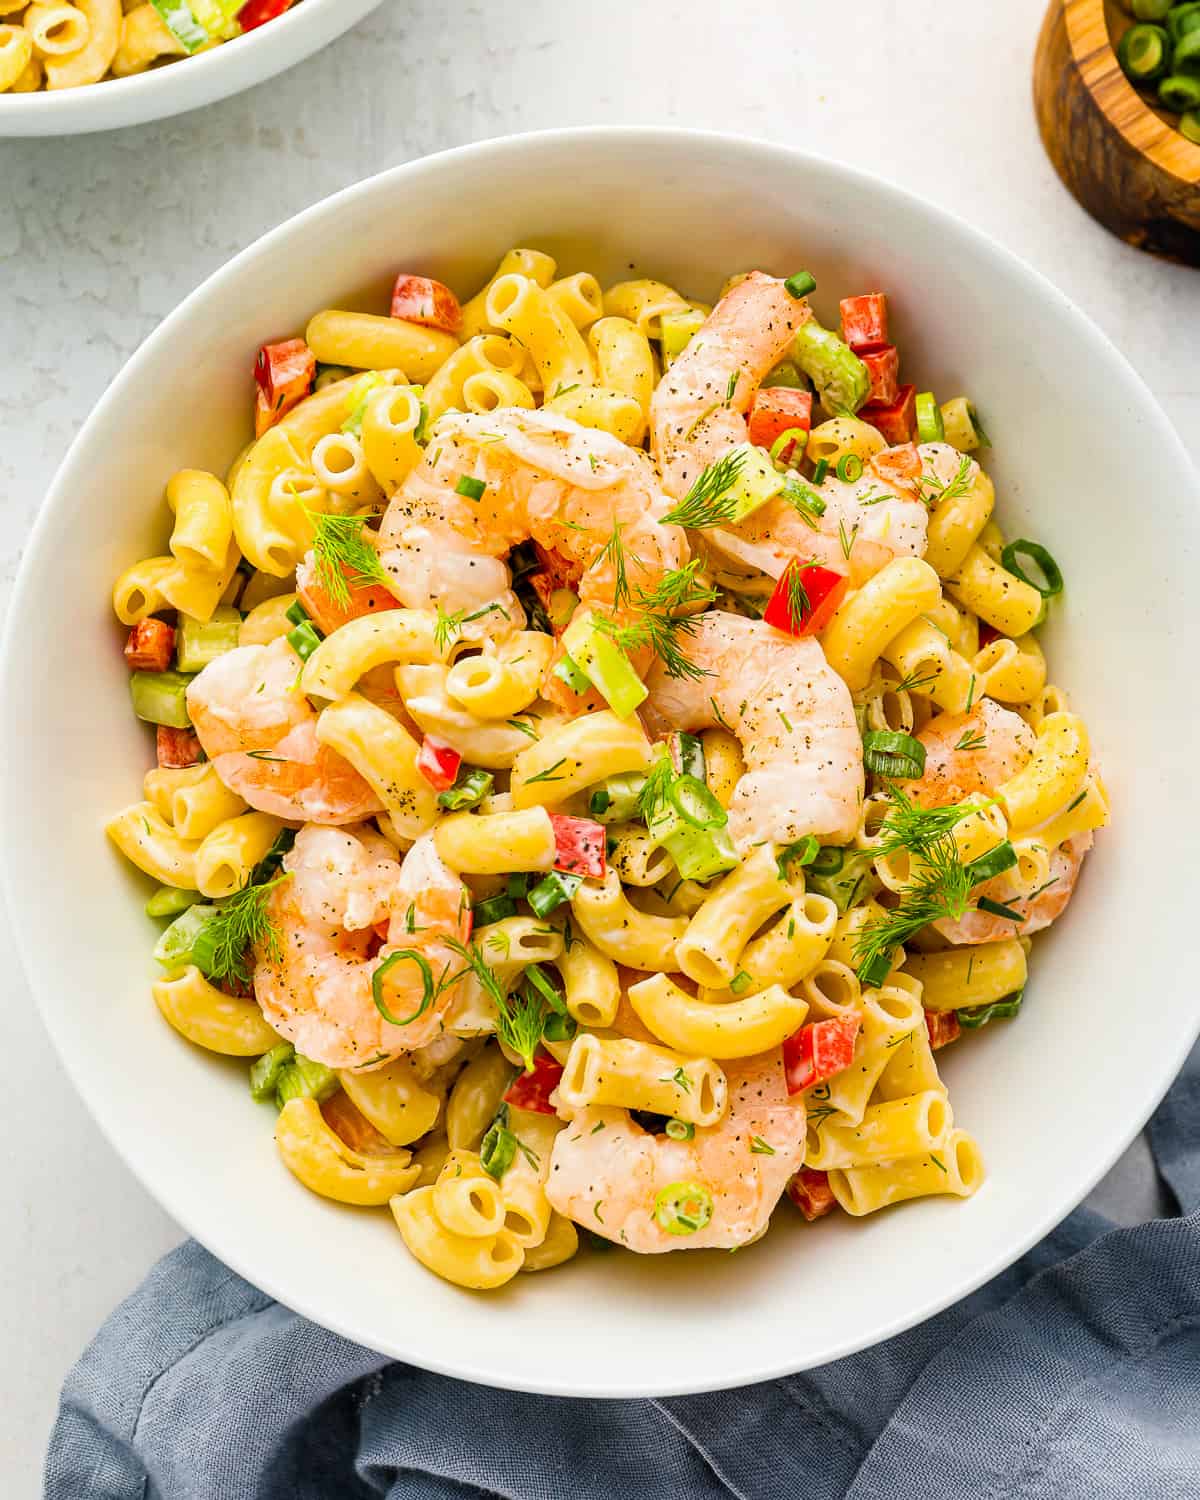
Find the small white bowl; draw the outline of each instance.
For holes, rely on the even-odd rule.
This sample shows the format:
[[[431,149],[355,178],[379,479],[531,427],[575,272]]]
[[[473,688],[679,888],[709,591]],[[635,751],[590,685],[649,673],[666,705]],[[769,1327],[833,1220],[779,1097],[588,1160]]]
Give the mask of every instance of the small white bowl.
[[[477,145],[402,167],[342,192],[263,238],[193,293],[130,360],[79,434],[47,497],[17,584],[3,657],[0,736],[0,861],[22,959],[63,1062],[109,1140],[165,1208],[222,1259],[286,1304],[354,1339],[424,1367],[497,1385],[575,1395],[663,1394],[746,1383],[832,1360],[926,1318],[1002,1270],[1077,1204],[1137,1132],[1173,1077],[1198,1029],[1192,930],[1200,889],[1186,822],[1198,738],[1193,646],[1200,635],[1200,524],[1195,477],[1175,434],[1129,364],[1063,294],[971,227],[864,173],[777,147],[710,134],[623,129],[567,131]],[[766,1241],[741,1253],[595,1254],[492,1295],[469,1295],[433,1278],[409,1257],[388,1215],[341,1208],[308,1194],[276,1160],[270,1110],[250,1103],[244,1064],[225,1064],[183,1042],[157,1015],[148,991],[155,927],[140,910],[146,889],[101,833],[107,815],[138,797],[150,741],[133,717],[108,593],[118,570],[166,542],[164,482],[180,466],[226,468],[250,433],[252,359],[259,343],[299,331],[327,303],[382,307],[398,269],[430,273],[469,293],[511,244],[539,245],[608,281],[645,272],[711,299],[726,274],[751,267],[816,273],[818,314],[834,323],[841,294],[887,289],[906,377],[947,396],[966,391],[979,403],[996,447],[988,456],[1006,532],[1043,541],[1060,561],[1067,582],[1045,635],[1052,674],[1087,718],[1115,807],[1064,921],[1037,942],[1024,1012],[942,1053],[958,1122],[977,1134],[991,1175],[975,1199],[922,1201],[856,1222],[841,1216],[807,1227],[785,1202]]]
[[[330,43],[380,4],[382,0],[305,0],[280,17],[236,39],[190,58],[183,58],[134,76],[71,89],[20,94],[0,93],[0,138],[53,136],[109,130],[168,117],[220,100],[277,75]]]

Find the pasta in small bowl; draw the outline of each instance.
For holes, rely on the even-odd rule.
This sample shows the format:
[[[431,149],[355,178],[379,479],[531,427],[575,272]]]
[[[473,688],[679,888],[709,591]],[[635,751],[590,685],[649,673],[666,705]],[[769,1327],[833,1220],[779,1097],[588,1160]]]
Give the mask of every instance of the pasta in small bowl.
[[[0,7],[0,136],[48,135],[101,130],[152,120],[211,102],[269,77],[319,49],[377,5],[379,0],[204,0],[6,0]],[[186,72],[174,65],[188,61]],[[170,64],[169,79],[160,76]]]
[[[92,1108],[169,1209],[231,1263],[295,1307],[403,1358],[497,1383],[589,1394],[675,1391],[766,1377],[889,1335],[992,1274],[1076,1200],[1145,1118],[1197,1028],[1187,987],[1164,962],[1186,870],[1163,892],[1153,837],[1173,792],[1156,776],[1151,732],[1191,733],[1183,662],[1146,659],[1132,601],[1110,587],[1129,484],[1185,495],[1189,479],[1166,426],[1104,341],[1021,268],[961,226],[842,169],[767,147],[655,131],[577,133],[483,146],[386,175],[309,212],[193,297],[133,361],[68,458],[27,561],[6,652],[5,803],[5,878],[48,1023]],[[1138,512],[1168,581],[1155,601],[1172,633],[1187,630],[1193,514]],[[15,851],[47,846],[87,885],[79,942],[62,945]],[[597,194],[615,193],[631,151],[652,177],[654,198],[609,236]],[[739,195],[744,212],[697,249],[682,230],[718,193]],[[1023,371],[1076,349],[1051,413],[1029,397]],[[1154,1007],[1135,1004],[1111,978],[1132,964],[1154,973]],[[67,559],[72,585],[51,638],[35,622]],[[686,1324],[714,1330],[711,1357],[654,1332]],[[1152,671],[1150,718],[1128,713],[1124,682]],[[952,252],[961,278],[929,291],[924,265]],[[1130,447],[1125,402],[1156,440]],[[785,199],[746,193],[753,181],[795,184]],[[203,338],[203,376],[179,353]],[[1028,328],[999,314],[1024,298]],[[554,231],[538,207],[555,183]],[[853,216],[853,255],[835,225]]]

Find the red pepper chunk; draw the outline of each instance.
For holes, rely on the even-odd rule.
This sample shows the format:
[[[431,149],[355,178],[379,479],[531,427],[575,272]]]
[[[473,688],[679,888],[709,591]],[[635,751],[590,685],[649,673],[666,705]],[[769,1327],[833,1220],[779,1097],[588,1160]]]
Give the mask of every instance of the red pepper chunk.
[[[539,1113],[554,1115],[556,1111],[550,1100],[551,1095],[557,1087],[564,1069],[546,1051],[540,1051],[535,1055],[533,1071],[520,1073],[503,1096],[503,1101],[515,1107]]]
[[[826,1172],[810,1168],[803,1168],[789,1180],[786,1190],[788,1198],[800,1209],[807,1221],[812,1222],[832,1211],[837,1203],[829,1186]]]
[[[888,328],[887,299],[885,293],[877,292],[844,299],[840,303],[843,341],[857,354],[880,349],[889,343]]]
[[[462,760],[461,754],[445,743],[427,735],[423,739],[416,763],[418,769],[433,788],[439,792],[447,790],[454,785]]]
[[[248,0],[238,13],[238,20],[244,31],[252,30],[281,15],[290,8],[295,0]]]
[[[892,447],[912,442],[916,435],[915,385],[907,384],[900,387],[896,400],[888,405],[873,402],[865,404],[858,412],[859,419],[875,427]]]
[[[855,1011],[842,1016],[807,1024],[783,1042],[783,1057],[787,1090],[789,1094],[798,1093],[843,1071],[853,1060],[855,1044],[861,1023],[861,1014]]]
[[[1002,637],[1002,632],[981,619],[978,628],[978,645],[981,650]]]
[[[859,356],[870,377],[869,402],[888,406],[896,401],[899,395],[899,384],[898,380],[899,362],[898,350],[891,344],[879,350],[864,352]]]
[[[190,730],[158,725],[156,737],[156,757],[159,768],[170,769],[181,769],[199,764],[203,758],[202,748],[197,736]]]
[[[765,387],[757,392],[748,416],[749,440],[751,444],[770,450],[775,442],[789,429],[811,430],[812,405],[813,401],[812,393],[788,387]],[[781,451],[780,456],[786,464],[791,461],[791,451]]]
[[[936,1050],[958,1038],[961,1032],[961,1026],[956,1012],[952,1010],[944,1011],[935,1011],[926,1008],[924,1012],[925,1023],[929,1038],[931,1049]]]
[[[787,634],[798,637],[819,634],[826,626],[841,602],[848,584],[846,576],[812,562],[803,562],[793,558],[779,580],[763,614],[766,623]],[[799,616],[793,612],[796,604],[800,605]],[[798,593],[802,586],[803,597]]]
[[[333,599],[320,580],[314,566],[306,560],[297,568],[296,579],[297,596],[316,626],[324,635],[328,635],[349,621],[366,615],[400,607],[399,600],[383,584],[357,583],[352,569],[342,564],[342,570],[347,580],[349,603],[345,606]]]
[[[562,872],[600,879],[604,878],[606,870],[606,831],[603,825],[594,821],[572,816],[551,814],[550,818],[553,828],[555,840],[554,868]]]
[[[124,647],[124,657],[130,670],[160,672],[169,668],[174,651],[176,632],[173,626],[158,618],[148,617],[134,625]]]
[[[309,394],[313,387],[316,369],[315,355],[303,339],[293,339],[260,347],[254,372],[258,388],[255,413],[256,436],[260,436]]]
[[[456,295],[441,282],[430,278],[402,273],[395,278],[390,315],[394,318],[440,329],[453,334],[458,332],[462,323],[462,310]]]

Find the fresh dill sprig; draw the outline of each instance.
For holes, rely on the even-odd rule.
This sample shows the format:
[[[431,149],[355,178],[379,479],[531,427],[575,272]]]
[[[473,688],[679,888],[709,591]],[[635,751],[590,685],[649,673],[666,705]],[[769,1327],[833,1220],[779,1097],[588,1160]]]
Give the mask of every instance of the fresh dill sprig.
[[[732,449],[721,458],[707,466],[699,475],[685,498],[662,518],[664,523],[675,524],[692,529],[704,529],[721,526],[732,519],[736,511],[736,498],[728,493],[739,477],[745,464],[745,452]]]
[[[445,612],[439,601],[437,605],[434,629],[434,641],[439,652],[445,651],[452,642],[456,640],[466,617],[466,610],[461,610],[450,613]]]
[[[849,561],[858,532],[860,528],[857,522],[848,534],[843,519],[839,523],[839,540],[844,557]]]
[[[620,534],[621,522],[614,520],[612,532],[595,559],[593,566],[597,566],[611,560],[614,571],[613,605],[619,610],[629,604],[630,594],[625,553]]]
[[[245,985],[251,981],[251,971],[248,960],[253,949],[260,948],[271,963],[279,963],[282,957],[282,947],[278,927],[265,909],[269,894],[290,875],[284,873],[267,882],[246,886],[215,908],[215,914],[203,929],[204,944],[209,953],[206,964],[207,977],[216,980],[234,980]]]
[[[939,674],[935,671],[922,674],[919,670],[909,674],[898,682],[892,690],[897,693],[904,692],[922,692],[936,681]]]
[[[936,477],[923,476],[917,480],[917,487],[921,500],[931,509],[936,505],[964,496],[971,487],[971,473],[972,461],[968,454],[962,454],[955,477],[946,484],[940,484]]]
[[[811,611],[811,601],[804,586],[803,573],[815,564],[800,565],[794,562],[788,567],[785,577],[786,599],[789,621],[794,630],[799,630],[805,618]]]
[[[716,598],[716,590],[698,581],[700,559],[694,559],[682,568],[670,570],[650,589],[637,588],[630,603],[637,616],[629,622],[620,623],[608,616],[596,616],[595,626],[625,652],[648,647],[658,655],[668,677],[698,680],[711,674],[691,660],[682,648],[681,638],[690,637],[698,627],[699,617],[679,612],[710,603]]]
[[[674,779],[674,771],[669,757],[664,755],[659,758],[650,769],[645,782],[638,794],[636,804],[637,813],[649,827],[654,822],[665,804],[669,788]]]
[[[306,511],[314,527],[312,546],[317,582],[340,609],[350,608],[350,584],[377,583],[387,587],[391,580],[381,562],[377,551],[365,534],[365,517],[348,515],[324,514]]]
[[[443,990],[469,973],[473,975],[496,1009],[496,1034],[501,1043],[521,1057],[527,1070],[533,1070],[535,1052],[542,1035],[543,1020],[541,999],[524,986],[515,994],[508,994],[504,984],[474,944],[466,945],[453,938],[447,938],[447,946],[466,962],[467,967],[441,981]]]
[[[978,731],[968,729],[964,731],[959,740],[954,747],[956,751],[962,751],[966,752],[979,750],[986,746],[986,736]]]

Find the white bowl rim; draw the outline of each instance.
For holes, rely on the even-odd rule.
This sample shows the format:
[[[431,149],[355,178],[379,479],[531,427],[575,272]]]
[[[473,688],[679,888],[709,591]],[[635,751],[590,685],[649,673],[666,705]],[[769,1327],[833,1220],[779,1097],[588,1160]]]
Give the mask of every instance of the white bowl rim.
[[[0,702],[14,703],[12,638],[35,576],[64,473],[91,428],[104,422],[155,347],[169,340],[194,301],[216,294],[249,263],[298,231],[361,196],[387,191],[385,185],[439,171],[449,161],[485,164],[488,158],[526,142],[585,146],[594,141],[615,140],[648,150],[663,142],[687,142],[774,156],[792,168],[832,169],[974,238],[983,250],[1008,262],[1012,271],[1058,302],[1077,336],[1119,364],[1144,399],[1144,417],[1153,424],[1153,438],[1168,447],[1185,472],[1196,473],[1187,450],[1146,383],[1114,343],[1053,282],[991,236],[949,210],[867,171],[828,156],[733,132],[648,125],[601,125],[516,133],[431,154],[365,178],[307,208],[259,238],[194,289],[141,343],[90,413],[56,471],[24,552],[0,646]],[[708,1374],[687,1382],[628,1384],[599,1382],[585,1371],[572,1379],[500,1380],[495,1369],[475,1364],[469,1347],[446,1358],[422,1349],[419,1366],[438,1374],[482,1384],[552,1396],[615,1399],[693,1394],[738,1387],[787,1376],[875,1346],[959,1302],[1014,1263],[1069,1215],[1129,1148],[1175,1079],[1200,1032],[1200,1009],[1189,1033],[1124,1100],[1123,1122],[1090,1170],[1075,1179],[1069,1192],[997,1249],[994,1255],[945,1290],[929,1291],[868,1336],[852,1335],[822,1350],[820,1358],[781,1358],[741,1369],[734,1379]],[[324,1311],[312,1311],[308,1298],[290,1298],[266,1267],[250,1266],[223,1250],[220,1223],[196,1225],[181,1180],[151,1182],[134,1155],[127,1154],[105,1117],[106,1092],[72,1052],[68,1028],[60,1025],[53,1005],[54,985],[38,985],[37,955],[27,947],[20,924],[12,920],[14,942],[24,974],[63,1067],[106,1140],[144,1188],[182,1228],[245,1279],[296,1312],[358,1344],[361,1336]],[[19,869],[0,821],[0,888],[11,920],[18,908],[16,894]],[[17,727],[13,714],[0,716],[0,767],[10,762],[9,739]],[[392,1357],[416,1363],[411,1354],[396,1352]],[[8,815],[0,801],[0,820]]]
[[[70,89],[22,94],[0,93],[0,140],[10,135],[34,137],[107,130],[164,119],[221,100],[274,77],[353,26],[383,0],[365,0],[365,5],[339,21],[329,22],[343,0],[306,0],[268,23],[225,44],[176,61],[187,64],[187,76],[182,78],[174,64],[150,69],[142,73]]]

